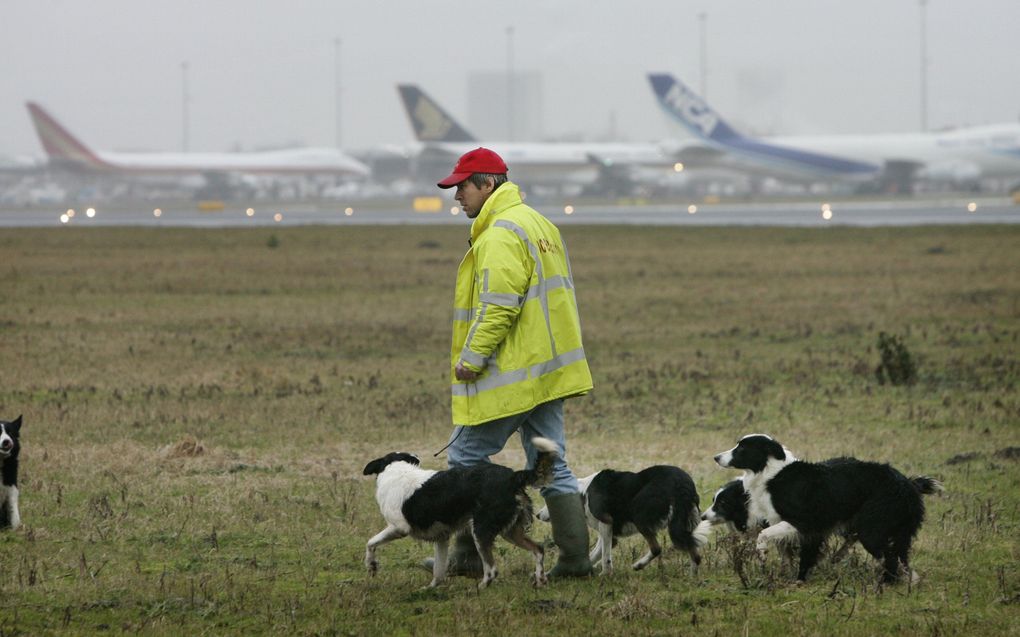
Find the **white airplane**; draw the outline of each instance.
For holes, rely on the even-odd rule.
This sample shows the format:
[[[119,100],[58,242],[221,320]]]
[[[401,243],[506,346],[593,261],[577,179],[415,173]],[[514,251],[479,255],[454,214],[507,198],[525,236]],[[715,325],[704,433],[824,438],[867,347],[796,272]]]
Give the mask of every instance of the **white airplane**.
[[[44,168],[46,162],[39,158],[26,156],[14,156],[0,155],[0,175],[5,174],[25,174],[39,172]]]
[[[166,176],[185,176],[189,175],[218,176],[234,174],[301,175],[331,175],[363,177],[370,171],[363,163],[338,150],[330,148],[303,148],[265,152],[231,153],[189,152],[129,153],[101,151],[93,151],[69,132],[38,104],[29,101],[27,105],[39,138],[52,166],[75,171],[113,175]]]
[[[631,181],[645,170],[663,174],[674,171],[674,162],[663,147],[654,143],[585,143],[484,141],[484,144],[464,128],[435,101],[415,85],[401,84],[398,88],[406,112],[420,146],[416,149],[420,160],[449,164],[464,153],[483,144],[496,152],[508,163],[512,178],[516,183],[560,186],[566,184],[589,186],[596,185],[602,190],[626,189]]]
[[[876,184],[887,190],[906,192],[914,180],[925,179],[971,184],[982,178],[1020,178],[1020,123],[1008,123],[956,129],[947,131],[891,134],[773,137],[757,139],[741,135],[689,88],[669,74],[649,74],[649,80],[659,104],[669,117],[679,123],[697,139],[699,143],[678,145],[675,156],[693,168],[702,165],[722,165],[799,181],[846,181]]]

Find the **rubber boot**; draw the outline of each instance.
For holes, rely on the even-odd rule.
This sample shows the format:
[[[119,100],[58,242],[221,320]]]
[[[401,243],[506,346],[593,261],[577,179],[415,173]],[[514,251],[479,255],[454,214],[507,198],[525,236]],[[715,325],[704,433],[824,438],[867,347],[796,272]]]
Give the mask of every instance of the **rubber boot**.
[[[482,576],[483,570],[481,559],[475,546],[473,537],[468,530],[455,535],[453,547],[449,554],[447,576],[465,576],[478,578]],[[433,572],[434,562],[434,557],[424,559],[422,564],[429,572]]]
[[[561,494],[550,496],[546,499],[554,542],[559,549],[558,560],[554,568],[547,574],[549,578],[576,577],[587,577],[593,572],[589,556],[589,535],[581,495],[577,494]]]

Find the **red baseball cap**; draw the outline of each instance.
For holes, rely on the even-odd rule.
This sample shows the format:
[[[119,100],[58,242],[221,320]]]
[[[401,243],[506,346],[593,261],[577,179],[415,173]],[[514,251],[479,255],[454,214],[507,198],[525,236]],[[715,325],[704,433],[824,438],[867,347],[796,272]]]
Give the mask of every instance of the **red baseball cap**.
[[[486,148],[480,147],[462,155],[449,176],[437,183],[438,187],[446,189],[456,186],[475,173],[498,174],[504,174],[508,172],[506,164],[498,154]]]

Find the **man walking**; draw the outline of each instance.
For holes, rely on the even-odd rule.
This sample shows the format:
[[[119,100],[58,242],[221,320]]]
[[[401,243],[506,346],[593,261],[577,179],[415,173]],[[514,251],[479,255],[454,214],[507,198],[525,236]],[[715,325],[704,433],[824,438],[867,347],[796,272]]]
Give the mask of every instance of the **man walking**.
[[[567,251],[557,228],[541,214],[523,203],[518,186],[507,180],[507,167],[497,153],[482,147],[462,155],[451,174],[437,184],[441,188],[456,188],[455,198],[472,224],[469,248],[457,271],[451,363],[453,431],[448,449],[448,466],[457,467],[490,462],[490,456],[501,451],[512,434],[519,431],[530,468],[538,456],[530,441],[536,435],[556,441],[563,453],[557,462],[552,483],[540,491],[547,504],[559,558],[549,577],[583,577],[592,573],[588,553],[588,531],[577,481],[566,461],[566,445],[563,421],[563,399],[587,393],[594,387],[582,344],[578,311]],[[482,567],[469,532],[457,536],[449,562],[450,573],[479,574]]]

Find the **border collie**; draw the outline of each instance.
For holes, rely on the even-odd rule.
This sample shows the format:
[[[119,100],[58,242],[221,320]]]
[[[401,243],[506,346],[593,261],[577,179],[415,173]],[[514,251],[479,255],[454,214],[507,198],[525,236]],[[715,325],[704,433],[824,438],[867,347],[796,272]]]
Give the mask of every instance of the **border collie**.
[[[748,512],[749,502],[749,495],[744,487],[743,479],[735,479],[722,486],[714,495],[711,505],[701,514],[701,519],[707,522],[712,526],[726,525],[731,531],[746,532],[749,527],[749,516]]]
[[[700,549],[707,543],[708,524],[700,523],[699,497],[693,481],[687,473],[675,466],[657,465],[638,472],[603,470],[579,480],[579,486],[584,498],[587,524],[598,533],[597,542],[590,554],[591,561],[601,560],[601,574],[611,574],[613,569],[612,549],[617,543],[618,538],[640,533],[648,544],[649,551],[632,565],[633,570],[641,570],[663,552],[657,537],[658,532],[665,528],[676,548],[687,551],[692,561],[692,571],[696,571],[701,561]],[[543,508],[538,515],[539,519],[548,521],[548,508]]]
[[[484,588],[498,575],[493,556],[493,545],[498,535],[531,553],[535,560],[535,586],[546,584],[543,548],[525,534],[533,515],[531,500],[524,489],[549,484],[552,479],[552,465],[559,452],[555,442],[537,436],[531,442],[539,451],[534,469],[519,471],[491,463],[439,471],[422,469],[418,458],[408,453],[392,453],[367,463],[363,475],[377,474],[376,498],[388,526],[368,541],[364,562],[372,576],[379,570],[374,551],[378,546],[407,536],[434,543],[435,555],[431,588],[439,585],[446,577],[449,539],[458,531],[469,528],[483,564],[483,576],[477,587]]]
[[[749,495],[744,486],[743,479],[740,478],[727,483],[716,492],[711,505],[702,514],[701,519],[712,528],[723,525],[734,531],[743,533],[749,530],[763,530],[764,521],[758,520],[752,525],[749,520]],[[776,545],[784,561],[792,560],[793,552],[799,547],[800,537],[796,529],[787,522],[781,522],[772,529],[771,534],[763,536],[759,533],[756,549],[764,555],[770,542]],[[843,532],[844,544],[831,556],[831,561],[836,562],[842,559],[856,541],[856,538]]]
[[[745,469],[743,484],[749,495],[749,519],[762,519],[770,525],[759,534],[759,546],[777,536],[790,534],[780,524],[785,521],[800,534],[800,558],[798,579],[804,581],[817,560],[822,543],[833,532],[843,529],[858,540],[875,559],[884,562],[883,582],[897,581],[902,570],[916,582],[917,575],[909,568],[909,553],[912,541],[924,518],[923,494],[943,490],[938,480],[925,477],[909,479],[889,465],[848,458],[837,458],[821,463],[800,462],[776,440],[762,433],[742,437],[734,448],[716,455],[715,460],[720,466]]]
[[[18,504],[19,491],[17,486],[18,468],[18,458],[20,450],[19,435],[23,417],[19,415],[14,421],[0,421],[0,528],[6,528],[17,529],[21,523],[20,514]]]

